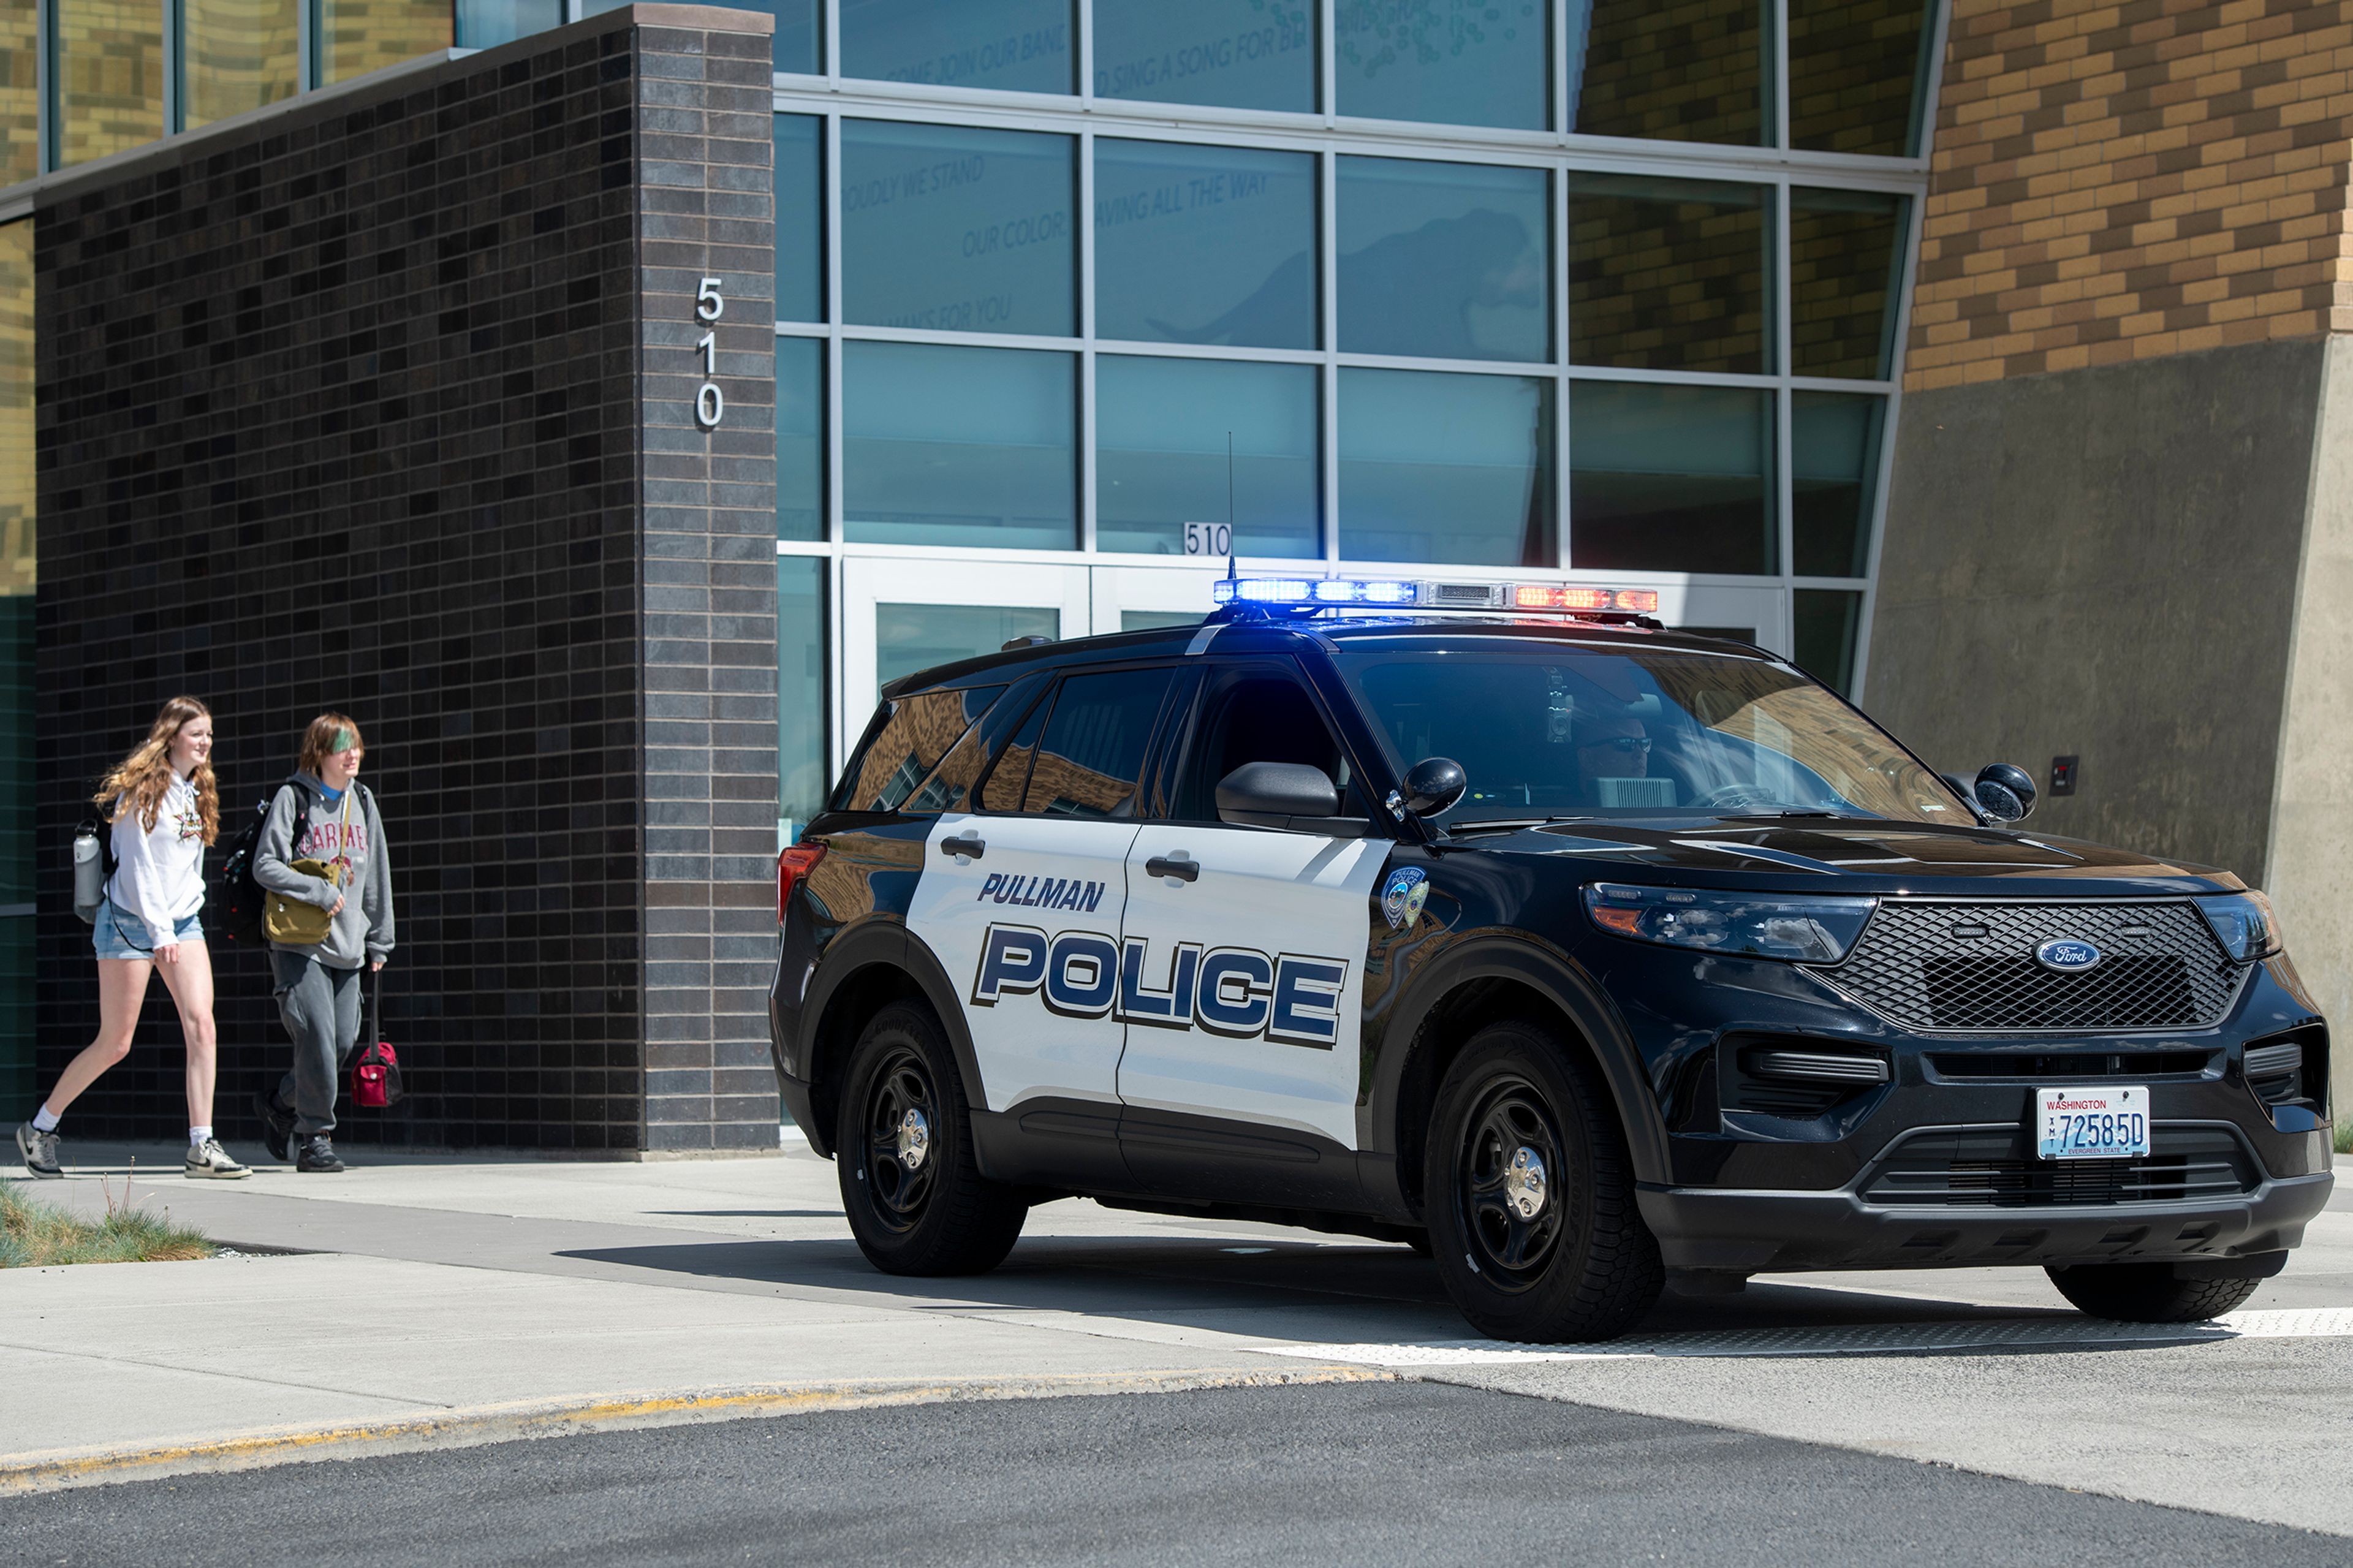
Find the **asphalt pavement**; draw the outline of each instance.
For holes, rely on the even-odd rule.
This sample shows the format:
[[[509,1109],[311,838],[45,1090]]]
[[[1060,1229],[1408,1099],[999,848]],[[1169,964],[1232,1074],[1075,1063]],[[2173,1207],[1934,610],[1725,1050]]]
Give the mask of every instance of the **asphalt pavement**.
[[[0,1563],[271,1564],[856,1563],[866,1565],[1150,1563],[1428,1565],[1524,1562],[1866,1564],[2344,1564],[2346,1539],[1546,1399],[1412,1382],[919,1406],[599,1435],[121,1486],[14,1500],[0,1534]]]
[[[0,1275],[0,1561],[1254,1560],[1313,1550],[1355,1561],[1462,1562],[1503,1549],[1585,1561],[2353,1561],[2353,1196],[2317,1221],[2289,1269],[2222,1328],[2147,1333],[2068,1310],[2037,1270],[1772,1277],[1744,1295],[1672,1298],[1628,1340],[1609,1346],[1536,1351],[1471,1337],[1425,1261],[1400,1247],[1069,1204],[1041,1207],[1005,1268],[972,1280],[892,1279],[871,1270],[848,1237],[828,1163],[795,1157],[643,1165],[511,1159],[368,1158],[338,1177],[266,1168],[234,1184],[133,1176],[131,1200],[196,1224],[246,1255],[210,1262],[8,1271]],[[94,1211],[122,1201],[124,1175],[168,1166],[171,1151],[69,1145],[72,1178],[37,1194]]]

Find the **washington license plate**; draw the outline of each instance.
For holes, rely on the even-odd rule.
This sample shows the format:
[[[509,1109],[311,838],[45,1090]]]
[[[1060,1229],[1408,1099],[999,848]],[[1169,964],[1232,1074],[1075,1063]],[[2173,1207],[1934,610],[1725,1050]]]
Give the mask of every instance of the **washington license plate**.
[[[2147,1157],[2150,1152],[2149,1097],[2146,1086],[2105,1087],[2038,1089],[2038,1155],[2047,1160]]]

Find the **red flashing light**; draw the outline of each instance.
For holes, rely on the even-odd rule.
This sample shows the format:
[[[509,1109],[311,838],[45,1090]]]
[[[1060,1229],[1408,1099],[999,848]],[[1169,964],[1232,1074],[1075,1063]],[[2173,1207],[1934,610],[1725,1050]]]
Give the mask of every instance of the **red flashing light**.
[[[1518,584],[1514,591],[1514,607],[1527,609],[1652,614],[1657,611],[1660,597],[1655,590],[1624,590],[1558,584]]]
[[[780,927],[785,923],[786,910],[790,897],[800,880],[813,870],[826,855],[826,846],[818,843],[802,843],[786,847],[779,853],[777,865],[776,900],[777,918]]]

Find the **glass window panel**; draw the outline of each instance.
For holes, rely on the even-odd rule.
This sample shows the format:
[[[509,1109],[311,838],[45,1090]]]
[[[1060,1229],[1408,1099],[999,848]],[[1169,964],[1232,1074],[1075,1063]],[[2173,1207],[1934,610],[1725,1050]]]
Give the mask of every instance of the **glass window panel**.
[[[456,42],[459,47],[488,48],[558,26],[563,21],[561,0],[457,0]]]
[[[58,111],[58,145],[60,165],[77,163],[152,142],[163,136],[164,61],[161,6],[153,0],[58,0],[55,8],[57,73],[54,100]]]
[[[825,319],[824,239],[823,120],[816,116],[777,115],[774,130],[776,300],[777,321],[820,321]]]
[[[1311,558],[1320,554],[1317,367],[1101,355],[1096,365],[1097,541],[1101,550],[1182,555],[1186,521],[1224,521],[1231,506],[1237,554]]]
[[[823,807],[827,772],[827,689],[828,604],[825,560],[815,557],[786,556],[777,558],[778,832],[780,848],[797,840],[800,828]]]
[[[328,82],[343,81],[452,45],[452,8],[447,0],[318,0],[323,68]]]
[[[1095,330],[1100,338],[1303,349],[1317,347],[1316,160],[1312,153],[1101,139],[1095,143]]]
[[[1070,549],[1076,547],[1073,360],[1069,354],[922,344],[853,342],[844,345],[844,527],[850,541],[916,544],[968,544],[1012,548]]]
[[[0,6],[0,187],[35,177],[39,174],[37,50],[38,40],[37,6],[19,2]]]
[[[1767,294],[1770,241],[1767,185],[1572,173],[1568,176],[1568,319],[1570,362],[1588,365],[1761,374],[1769,371]]]
[[[1809,576],[1861,577],[1865,573],[1885,403],[1877,396],[1799,392],[1792,394],[1793,558],[1797,574]]]
[[[846,76],[909,83],[1060,93],[1074,91],[1074,46],[1070,0],[840,0],[841,67]]]
[[[1546,76],[1550,49],[1546,16],[1551,0],[1337,0],[1335,12],[1336,109],[1341,115],[1534,130],[1546,129]]]
[[[1132,816],[1144,754],[1174,671],[1159,668],[1071,677],[1062,682],[1030,771],[1023,809],[1028,813],[1102,817]]]
[[[1735,388],[1577,381],[1570,395],[1569,563],[1576,567],[1727,574],[1775,574],[1778,568],[1771,505],[1771,393]]]
[[[977,799],[978,809],[1001,812],[1019,812],[1040,734],[1051,707],[1050,700],[1039,700],[1032,707],[983,782]]]
[[[1894,156],[1915,155],[1917,150],[1916,107],[1926,78],[1934,0],[1788,0],[1789,131],[1792,145],[1800,149]]]
[[[850,322],[906,328],[1070,335],[1075,329],[1075,263],[1071,214],[1074,202],[1074,139],[1063,135],[847,120],[841,125],[842,279],[844,317]]]
[[[1339,554],[1347,560],[1548,566],[1555,561],[1553,383],[1530,377],[1353,369],[1339,372]]]
[[[1060,637],[1060,611],[1050,607],[958,605],[907,603],[880,603],[876,606],[878,687],[913,672],[1000,651],[1006,642],[1020,637]]]
[[[1772,134],[1767,0],[1701,0],[1694,4],[1662,5],[1652,0],[1568,0],[1570,93],[1566,120],[1579,133],[1746,145],[1767,144]]]
[[[1121,613],[1121,631],[1125,632],[1200,625],[1204,618],[1203,614],[1193,612],[1123,609]]]
[[[821,340],[781,336],[776,341],[776,410],[777,539],[818,542],[825,537],[824,345]]]
[[[183,0],[186,46],[185,122],[189,130],[292,96],[300,88],[296,0]]]
[[[1792,367],[1797,374],[1886,379],[1892,375],[1894,324],[1908,214],[1907,198],[1890,194],[1792,188],[1790,194],[1790,321]]]
[[[33,901],[33,640],[36,595],[36,504],[33,220],[0,225],[0,905]]]
[[[1315,6],[1308,0],[1187,0],[1181,5],[1164,0],[1093,0],[1093,89],[1099,97],[1273,110],[1314,111],[1316,89]]]
[[[1851,591],[1797,589],[1793,595],[1793,658],[1799,667],[1842,695],[1852,697],[1862,595]]]
[[[1337,225],[1340,348],[1345,352],[1464,359],[1546,360],[1550,359],[1548,175],[1545,170],[1345,156],[1338,160]]]

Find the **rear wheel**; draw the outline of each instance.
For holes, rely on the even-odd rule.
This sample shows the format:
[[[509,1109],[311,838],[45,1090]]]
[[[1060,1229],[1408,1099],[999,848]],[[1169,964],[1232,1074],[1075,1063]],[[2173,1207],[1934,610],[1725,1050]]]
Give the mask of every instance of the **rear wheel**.
[[[1624,1141],[1606,1089],[1556,1038],[1535,1025],[1514,1021],[1490,1026],[1472,1039],[1441,1081],[1426,1157],[1424,1191],[1431,1253],[1450,1295],[1474,1327],[1492,1337],[1534,1342],[1599,1341],[1622,1334],[1648,1311],[1664,1285],[1660,1249],[1639,1215]]]
[[[2262,1279],[2182,1279],[2176,1277],[2171,1265],[2161,1263],[2083,1265],[2045,1269],[2054,1287],[2078,1310],[2092,1316],[2129,1322],[2185,1323],[2204,1321],[2236,1310],[2254,1294]]]
[[[970,1117],[953,1056],[934,1015],[920,1005],[898,1004],[883,1009],[869,1023],[854,1050],[840,1101],[836,1144],[838,1176],[848,1217],[860,1249],[877,1268],[898,1275],[937,1276],[985,1272],[1003,1260],[1023,1227],[1028,1205],[1015,1190],[987,1181],[978,1173],[972,1143]]]

